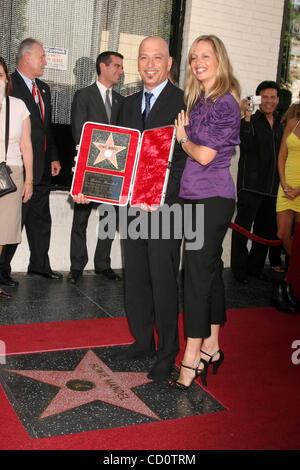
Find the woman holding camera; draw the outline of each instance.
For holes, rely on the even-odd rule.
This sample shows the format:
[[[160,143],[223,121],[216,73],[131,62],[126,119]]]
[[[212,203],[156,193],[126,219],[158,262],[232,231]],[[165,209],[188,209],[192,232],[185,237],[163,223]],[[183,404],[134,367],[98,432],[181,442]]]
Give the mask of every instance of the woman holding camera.
[[[189,220],[189,227],[196,227],[197,206],[201,205],[204,209],[204,242],[202,248],[198,249],[185,244],[184,299],[185,331],[188,338],[178,380],[169,382],[171,386],[180,390],[187,390],[195,379],[200,375],[203,385],[207,384],[206,378],[209,367],[216,373],[223,360],[224,356],[219,344],[219,335],[220,327],[226,320],[224,285],[222,277],[223,263],[221,258],[222,252],[222,243],[233,214],[235,206],[235,186],[230,173],[231,160],[236,145],[240,144],[240,86],[233,74],[231,65],[223,42],[213,35],[197,37],[189,51],[187,78],[184,95],[188,113],[182,111],[175,122],[178,142],[189,156],[182,176],[180,194],[186,207],[191,205],[192,220]]]
[[[29,113],[23,101],[13,97],[8,97],[12,87],[10,75],[4,59],[0,57],[0,161],[6,161],[12,172],[11,177],[17,187],[16,191],[6,194],[0,198],[0,256],[2,251],[3,246],[7,244],[21,243],[21,222],[22,202],[26,203],[31,198],[33,189],[33,157],[31,139],[31,127]],[[9,100],[9,118],[8,141],[7,153],[5,146],[6,118],[6,112],[7,100]],[[6,299],[11,296],[0,288],[0,299]],[[24,179],[24,168],[25,170],[25,182]]]

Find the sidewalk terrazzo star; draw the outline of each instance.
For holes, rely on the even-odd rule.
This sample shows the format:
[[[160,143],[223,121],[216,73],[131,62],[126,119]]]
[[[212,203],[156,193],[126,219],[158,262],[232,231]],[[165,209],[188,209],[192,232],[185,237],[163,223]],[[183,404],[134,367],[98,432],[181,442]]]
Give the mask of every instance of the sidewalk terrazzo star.
[[[9,370],[9,372],[31,378],[38,381],[56,386],[60,389],[39,418],[41,420],[45,418],[77,407],[98,400],[129,410],[133,411],[157,420],[161,419],[132,391],[132,388],[151,382],[147,377],[147,373],[139,372],[113,372],[93,351],[89,350],[73,371],[22,370]]]

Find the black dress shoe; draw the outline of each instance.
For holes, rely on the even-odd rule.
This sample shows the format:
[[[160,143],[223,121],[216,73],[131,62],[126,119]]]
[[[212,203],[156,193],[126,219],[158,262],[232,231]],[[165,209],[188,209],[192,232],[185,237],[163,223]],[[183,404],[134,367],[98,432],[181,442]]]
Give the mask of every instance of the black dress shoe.
[[[156,362],[148,374],[147,377],[152,380],[157,381],[168,381],[172,379],[172,375],[174,371],[174,361],[168,361],[170,360],[166,361],[160,361]]]
[[[246,285],[249,282],[247,277],[246,274],[237,272],[233,272],[234,277],[239,283],[244,284]]]
[[[0,290],[0,299],[6,300],[4,299],[10,299],[11,297],[11,296],[1,289]]]
[[[8,273],[4,272],[0,274],[0,284],[12,287],[18,286],[19,282],[11,278],[11,277]]]
[[[127,347],[121,351],[119,351],[113,355],[114,358],[118,360],[124,360],[141,359],[153,357],[156,354],[155,349],[146,350],[138,349],[138,348],[134,342],[133,344],[128,347]]]
[[[260,280],[267,281],[269,279],[268,276],[261,271],[260,270],[258,271],[248,271],[248,273],[249,275],[254,277]]]
[[[293,291],[291,283],[283,282],[283,286],[284,294],[285,297],[292,306],[298,311],[300,311],[300,302],[296,297]]]
[[[54,271],[52,271],[44,273],[34,271],[30,270],[28,270],[27,274],[30,275],[35,274],[33,275],[38,275],[48,279],[58,280],[63,278],[63,276],[61,273]]]
[[[117,281],[121,280],[121,277],[112,270],[112,268],[109,268],[101,271],[95,270],[96,275],[97,274],[101,274],[104,275],[107,279],[111,280],[115,280]]]
[[[281,282],[279,283],[274,283],[273,286],[273,291],[270,300],[271,305],[275,307],[278,310],[282,312],[289,313],[296,313],[297,309],[290,303],[285,291],[285,282]]]
[[[70,271],[67,277],[67,282],[71,283],[72,284],[76,284],[79,278],[82,274],[82,272],[73,270],[74,271]]]

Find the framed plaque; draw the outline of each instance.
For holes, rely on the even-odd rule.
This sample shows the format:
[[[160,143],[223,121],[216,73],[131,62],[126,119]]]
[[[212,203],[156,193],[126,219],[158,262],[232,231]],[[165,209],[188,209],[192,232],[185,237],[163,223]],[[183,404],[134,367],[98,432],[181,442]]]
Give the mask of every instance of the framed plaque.
[[[142,134],[139,130],[90,122],[86,122],[83,127],[77,155],[71,190],[72,197],[81,192],[91,201],[123,206],[129,204],[139,206],[142,202],[151,205],[161,206],[164,201],[175,140],[176,127],[171,125],[166,127],[145,130]]]

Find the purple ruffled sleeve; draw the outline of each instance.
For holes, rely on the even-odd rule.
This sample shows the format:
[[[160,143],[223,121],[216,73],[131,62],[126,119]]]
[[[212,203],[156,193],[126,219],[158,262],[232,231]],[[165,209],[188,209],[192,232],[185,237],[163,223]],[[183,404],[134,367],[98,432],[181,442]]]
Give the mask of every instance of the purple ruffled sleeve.
[[[191,112],[190,117],[189,125],[184,127],[190,140],[197,145],[202,145],[219,151],[225,145],[238,145],[240,142],[239,133],[240,113],[238,105],[234,98],[229,93],[212,104],[209,100],[206,104],[202,98]]]

